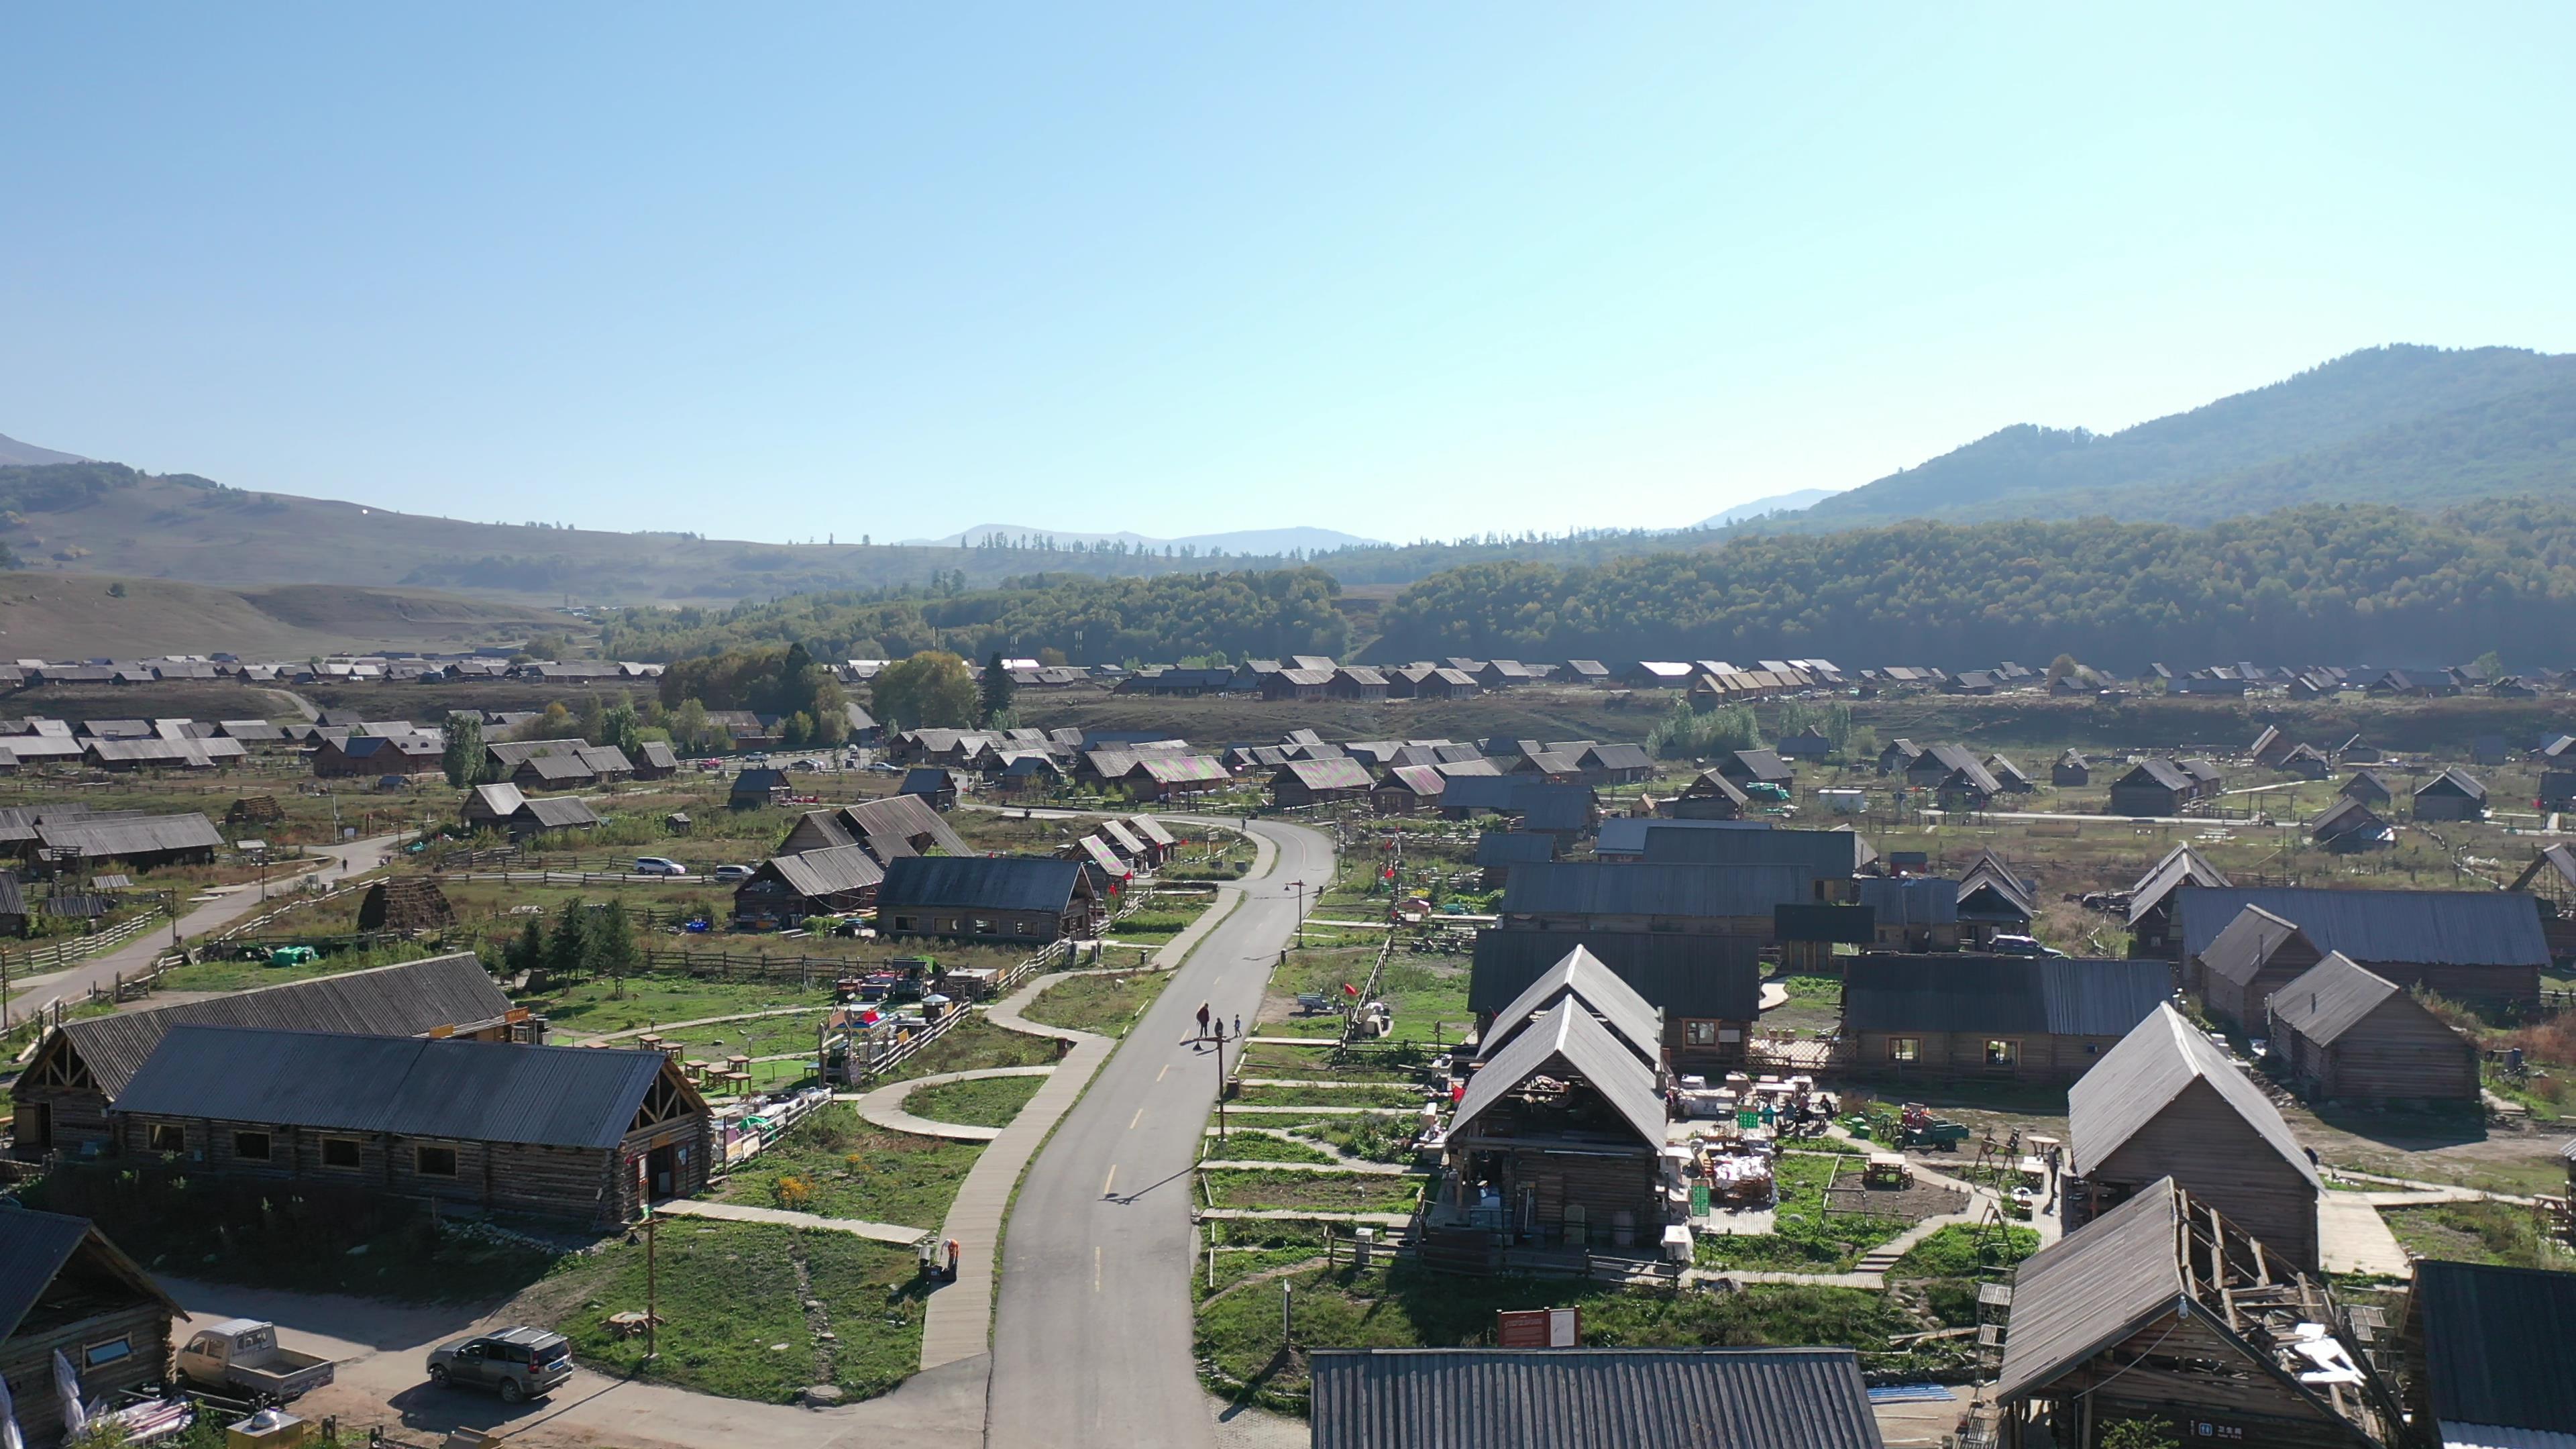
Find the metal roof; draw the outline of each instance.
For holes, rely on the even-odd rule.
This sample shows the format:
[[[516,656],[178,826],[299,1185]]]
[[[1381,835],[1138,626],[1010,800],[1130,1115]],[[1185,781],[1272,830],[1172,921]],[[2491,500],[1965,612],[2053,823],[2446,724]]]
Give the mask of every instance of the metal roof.
[[[1344,756],[1288,761],[1281,766],[1274,784],[1283,783],[1290,777],[1309,790],[1366,790],[1372,782],[1365,766],[1358,760]]]
[[[1642,998],[1671,1018],[1751,1021],[1758,1015],[1760,988],[1759,945],[1752,937],[1601,931],[1548,932],[1488,929],[1477,934],[1469,985],[1468,1008],[1478,1013],[1499,1012],[1576,945],[1584,949]]]
[[[1608,770],[1652,770],[1654,761],[1642,745],[1631,743],[1594,744],[1581,752],[1581,759],[1587,767]]]
[[[2189,1293],[2176,1252],[2185,1200],[2170,1178],[2165,1178],[2020,1265],[2014,1278],[2011,1314],[1993,1398],[2003,1401],[2032,1391],[2186,1302]]]
[[[1958,919],[1959,882],[1945,878],[1920,876],[1888,877],[1864,876],[1856,881],[1859,903],[1873,909],[1877,922],[1910,925],[1955,924]]]
[[[2272,1019],[2277,1029],[2285,1027],[2320,1045],[2332,1044],[2390,998],[2406,994],[2401,987],[2367,970],[2340,953],[2332,953],[2275,992],[2270,998]]]
[[[472,952],[459,952],[415,961],[270,986],[157,1008],[65,1022],[57,1031],[89,1069],[100,1090],[112,1098],[121,1092],[169,1030],[184,1024],[266,1027],[337,1033],[412,1036],[444,1026],[462,1027],[500,1020],[513,1006]]]
[[[2133,925],[2165,901],[2167,896],[2186,883],[2201,886],[2228,887],[2232,882],[2188,844],[2178,845],[2149,870],[2132,888],[2128,919]]]
[[[41,821],[37,828],[38,839],[47,851],[77,850],[88,858],[111,858],[168,852],[219,848],[223,843],[221,833],[203,813],[103,820],[92,817],[59,822]]]
[[[1579,1001],[1652,1068],[1662,1059],[1662,1016],[1660,1011],[1580,944],[1569,944],[1564,955],[1497,1013],[1479,1042],[1477,1058],[1484,1061],[1502,1050],[1543,1012],[1567,997]]]
[[[2260,907],[2247,905],[2199,956],[2205,971],[2241,986],[2253,981],[2274,951],[2300,932],[2298,926]]]
[[[932,846],[962,857],[973,853],[945,818],[921,796],[898,794],[849,806],[838,812],[838,823],[881,864],[890,864],[893,859],[918,853],[911,841],[927,835]]]
[[[862,890],[881,884],[884,878],[884,869],[858,845],[828,847],[768,859],[759,873],[774,878],[802,897],[816,898]]]
[[[2174,762],[2158,759],[2149,759],[2140,762],[2112,783],[2114,788],[2150,785],[2177,792],[2188,792],[2196,788],[2194,778]]]
[[[1809,901],[1818,871],[1795,865],[1620,864],[1591,861],[1519,865],[1510,872],[1500,909],[1507,914],[1552,915],[1645,915],[1707,918],[1770,917],[1774,905]]]
[[[2425,1353],[2425,1390],[2433,1416],[2449,1431],[2452,1425],[2475,1425],[2576,1434],[2576,1373],[2569,1370],[2568,1345],[2576,1340],[2576,1274],[2432,1260],[2416,1263],[2411,1311],[2420,1314]]]
[[[2299,926],[2320,951],[2341,951],[2359,961],[2462,965],[2546,965],[2550,959],[2535,898],[2511,891],[2449,891],[2299,887],[2192,887],[2178,893],[2175,910],[2185,960],[2204,951],[2245,905],[2257,905]]]
[[[114,1113],[194,1118],[445,1139],[578,1148],[614,1148],[630,1130],[648,1089],[672,1064],[660,1051],[541,1046],[456,1039],[337,1034],[192,1024],[173,1027],[112,1108]]]
[[[879,910],[940,907],[974,910],[1060,913],[1070,907],[1083,867],[1078,862],[1026,856],[982,857],[909,857],[889,862],[878,900]]]
[[[1753,779],[1777,783],[1794,779],[1794,768],[1769,749],[1735,750],[1716,767],[1722,772],[1738,771]]]
[[[1645,820],[1643,860],[1650,864],[1796,865],[1818,875],[1849,876],[1877,859],[1877,854],[1866,840],[1852,830],[1810,830],[1777,828],[1766,830],[1717,830],[1668,828],[1682,822]]]
[[[1479,867],[1495,867],[1551,861],[1556,858],[1557,840],[1554,835],[1542,832],[1517,832],[1487,831],[1480,834],[1473,861]]]
[[[600,823],[598,817],[584,799],[571,796],[525,798],[523,805],[527,815],[543,828],[551,829],[595,825]]]
[[[1444,795],[1447,778],[1438,768],[1427,764],[1400,764],[1388,768],[1376,788],[1404,788],[1418,796],[1435,797]]]
[[[1643,1444],[1681,1449],[1760,1445],[1762,1449],[1883,1449],[1853,1350],[1845,1348],[1486,1348],[1317,1350],[1310,1356],[1312,1449],[1632,1449]]]
[[[139,1295],[160,1301],[175,1318],[185,1313],[151,1278],[86,1219],[25,1209],[0,1212],[0,1340],[11,1338],[59,1274],[86,1245],[106,1270],[127,1280]]]
[[[2007,865],[1992,854],[1982,852],[1963,874],[1958,884],[1957,905],[1961,919],[1989,919],[2010,918],[2027,921],[2035,914],[2034,889],[2014,875]]]
[[[1666,1112],[1655,1069],[1646,1064],[1576,1000],[1565,1000],[1536,1018],[1472,1074],[1449,1128],[1453,1136],[1465,1131],[1473,1121],[1537,1075],[1584,1080],[1644,1142],[1660,1149],[1665,1137]]]
[[[1156,846],[1173,848],[1178,841],[1161,822],[1148,815],[1139,814],[1128,818],[1128,825],[1139,835]]]
[[[1769,820],[1679,820],[1621,815],[1607,818],[1601,822],[1595,843],[1595,857],[1642,856],[1651,835],[1664,831],[1708,830],[1767,831],[1774,827]]]
[[[2168,999],[2171,988],[2169,966],[2160,960],[1997,957],[1948,953],[1932,955],[1865,954],[1849,961],[1842,1000],[1845,1031],[1981,1033],[2123,1037]]]
[[[2272,1102],[2171,1005],[2166,1003],[2135,1027],[2069,1090],[2069,1160],[2077,1176],[2096,1168],[2159,1115],[2195,1081],[2204,1081],[2271,1147],[2313,1185],[2318,1185],[2317,1173]]]
[[[2418,798],[2430,794],[2456,794],[2478,801],[2485,801],[2488,793],[2485,786],[2461,768],[2449,766],[2414,792]]]

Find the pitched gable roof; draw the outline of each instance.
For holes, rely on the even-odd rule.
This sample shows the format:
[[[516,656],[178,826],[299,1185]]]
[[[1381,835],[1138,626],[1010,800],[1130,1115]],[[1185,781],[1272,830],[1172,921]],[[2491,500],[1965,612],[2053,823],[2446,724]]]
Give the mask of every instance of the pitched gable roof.
[[[1475,1120],[1542,1072],[1582,1078],[1643,1140],[1660,1148],[1664,1139],[1665,1109],[1655,1072],[1577,1001],[1568,999],[1536,1017],[1496,1055],[1476,1070],[1451,1121],[1452,1136],[1465,1131]]]
[[[2014,1277],[2012,1319],[1993,1396],[2002,1401],[2026,1393],[2132,1334],[2189,1298],[2176,1247],[2185,1200],[2172,1180],[2166,1177],[2020,1265]]]
[[[2286,942],[2300,934],[2297,925],[2258,906],[2247,905],[2199,955],[2205,971],[2241,986],[2252,982],[2275,951]]]
[[[2332,1044],[2391,998],[2405,995],[2404,989],[2336,952],[2329,954],[2281,988],[2271,997],[2272,1020],[2321,1045]]]
[[[1843,1007],[1845,1031],[2009,1033],[2081,1036],[2124,1036],[2170,998],[2170,969],[2159,960],[1987,957],[1961,954],[1901,955],[1874,953],[1851,959],[1846,972]]]
[[[1478,1044],[1477,1058],[1488,1059],[1504,1048],[1543,1011],[1565,998],[1579,1000],[1606,1024],[1641,1060],[1653,1065],[1661,1060],[1662,1013],[1584,947],[1577,943],[1500,1011]]]
[[[2106,1161],[2196,1081],[2209,1085],[2266,1143],[2312,1185],[2319,1185],[2316,1172],[2273,1103],[2171,1005],[2164,1004],[2112,1048],[2069,1091],[2070,1162],[2078,1176]]]
[[[2256,905],[2297,926],[2321,952],[2339,950],[2359,961],[2462,965],[2546,965],[2550,958],[2535,898],[2515,892],[2490,890],[2450,891],[2302,887],[2194,888],[2180,892],[2175,911],[2185,957],[2202,953],[2245,905]]]

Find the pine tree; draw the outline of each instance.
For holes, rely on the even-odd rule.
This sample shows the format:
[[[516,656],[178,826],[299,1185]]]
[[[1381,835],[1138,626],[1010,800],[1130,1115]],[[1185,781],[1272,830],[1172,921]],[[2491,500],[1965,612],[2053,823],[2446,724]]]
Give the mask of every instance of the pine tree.
[[[990,727],[1011,710],[1015,700],[1016,684],[1004,664],[1003,656],[998,649],[991,653],[981,677],[979,693],[980,722]]]

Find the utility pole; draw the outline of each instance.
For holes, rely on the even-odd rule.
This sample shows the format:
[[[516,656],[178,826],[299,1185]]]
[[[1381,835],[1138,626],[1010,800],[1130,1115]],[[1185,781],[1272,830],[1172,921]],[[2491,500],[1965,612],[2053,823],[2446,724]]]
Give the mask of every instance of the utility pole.
[[[1221,1017],[1214,1021],[1216,1045],[1215,1054],[1218,1080],[1216,1101],[1218,1133],[1220,1145],[1224,1144],[1227,1139],[1225,1120],[1226,1076],[1224,1057],[1225,1039],[1225,1024]]]

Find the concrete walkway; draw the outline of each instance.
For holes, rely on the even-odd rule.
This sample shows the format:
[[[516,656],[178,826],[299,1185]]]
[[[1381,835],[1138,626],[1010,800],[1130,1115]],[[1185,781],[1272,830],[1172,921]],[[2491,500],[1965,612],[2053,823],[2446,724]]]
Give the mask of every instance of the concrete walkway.
[[[938,1074],[897,1082],[864,1094],[835,1094],[835,1101],[855,1101],[860,1117],[876,1126],[917,1135],[964,1141],[992,1142],[1007,1128],[950,1123],[920,1117],[904,1109],[903,1103],[911,1092],[954,1082],[1012,1077],[1047,1076],[1057,1071],[1053,1065],[977,1069]]]
[[[910,1246],[926,1234],[927,1229],[858,1219],[830,1217],[811,1213],[765,1208],[751,1205],[689,1199],[668,1199],[655,1202],[654,1211],[658,1215],[759,1223],[848,1233],[882,1242]]]
[[[920,1368],[930,1370],[989,1352],[998,1251],[1009,1206],[1025,1168],[1118,1045],[1118,1039],[1033,1022],[1021,1014],[1049,987],[1078,971],[1039,976],[987,1010],[987,1021],[1004,1029],[1066,1042],[1069,1048],[1046,1082],[1006,1127],[998,1131],[968,1173],[942,1227],[942,1238],[961,1244],[960,1276],[931,1295],[925,1318]],[[1241,892],[1227,887],[1210,908],[1155,953],[1150,969],[1170,970],[1231,911]]]
[[[2363,1273],[2403,1278],[2411,1276],[2412,1261],[2369,1199],[2377,1195],[2326,1191],[2318,1194],[2318,1246],[2320,1266],[2329,1273]]]

